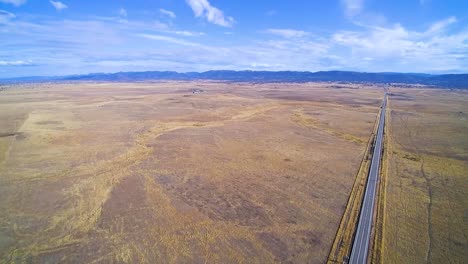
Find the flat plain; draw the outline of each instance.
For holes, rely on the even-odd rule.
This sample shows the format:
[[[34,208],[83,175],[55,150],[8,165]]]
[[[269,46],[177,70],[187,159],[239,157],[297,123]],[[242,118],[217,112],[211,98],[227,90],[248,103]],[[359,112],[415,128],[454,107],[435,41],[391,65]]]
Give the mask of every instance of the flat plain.
[[[163,263],[324,263],[330,249],[377,115],[383,94],[381,87],[374,86],[321,83],[287,84],[204,82],[104,83],[47,83],[4,86],[0,96],[0,262]],[[447,158],[453,165],[458,177],[466,164],[466,156],[459,156],[458,146]],[[446,178],[453,184],[467,184],[456,177]],[[454,114],[454,118],[465,118],[467,110],[463,110],[465,114]],[[399,120],[396,112],[391,120]]]
[[[468,167],[468,94],[465,90],[415,89],[391,88],[387,118],[387,144],[385,173],[386,185],[383,201],[383,226],[380,263],[468,263],[468,181],[467,177]]]

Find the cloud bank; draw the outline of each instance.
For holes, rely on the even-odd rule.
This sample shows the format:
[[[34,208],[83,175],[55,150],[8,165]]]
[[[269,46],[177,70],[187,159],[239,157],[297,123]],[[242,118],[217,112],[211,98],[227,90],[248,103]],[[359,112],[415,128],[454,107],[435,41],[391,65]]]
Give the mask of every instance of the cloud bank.
[[[449,16],[420,27],[413,28],[399,23],[376,23],[363,19],[357,23],[355,18],[344,18],[352,25],[346,28],[318,32],[311,27],[307,29],[280,27],[234,28],[227,30],[202,25],[177,25],[175,20],[167,13],[156,10],[161,15],[168,16],[167,21],[161,22],[154,18],[142,17],[135,10],[135,16],[128,18],[127,10],[118,8],[108,11],[115,15],[108,17],[88,16],[78,19],[39,18],[22,13],[14,14],[0,9],[0,77],[32,75],[60,75],[99,72],[158,70],[199,71],[218,69],[245,70],[294,70],[303,71],[336,70],[417,72],[468,72],[468,28],[456,16]],[[186,0],[194,3],[194,15],[212,23],[224,23],[228,20],[221,10],[211,6],[208,1]],[[214,9],[221,13],[209,15]],[[365,12],[361,10],[360,19]],[[200,27],[204,32],[196,31]]]

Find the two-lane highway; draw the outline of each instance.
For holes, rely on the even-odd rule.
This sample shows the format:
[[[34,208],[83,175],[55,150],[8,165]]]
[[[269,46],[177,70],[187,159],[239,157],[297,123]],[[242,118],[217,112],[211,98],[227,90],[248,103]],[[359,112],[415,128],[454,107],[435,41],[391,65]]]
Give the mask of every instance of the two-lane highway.
[[[366,187],[357,229],[354,240],[349,263],[354,264],[366,264],[369,251],[369,246],[373,221],[374,206],[375,202],[375,197],[379,175],[383,140],[383,133],[385,121],[386,104],[387,98],[387,93],[385,93],[381,109],[381,111],[377,134],[374,146],[374,150],[370,168]]]

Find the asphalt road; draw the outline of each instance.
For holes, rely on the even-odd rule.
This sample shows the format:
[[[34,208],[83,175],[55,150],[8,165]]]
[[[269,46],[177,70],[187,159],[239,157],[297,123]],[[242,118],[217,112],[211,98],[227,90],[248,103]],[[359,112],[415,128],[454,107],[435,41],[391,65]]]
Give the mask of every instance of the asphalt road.
[[[351,253],[350,259],[348,263],[355,264],[366,264],[369,251],[369,245],[371,237],[371,232],[373,221],[373,216],[376,190],[379,176],[381,155],[382,154],[383,134],[385,119],[386,99],[388,94],[385,94],[383,102],[373,154],[364,197],[360,213],[358,225]]]

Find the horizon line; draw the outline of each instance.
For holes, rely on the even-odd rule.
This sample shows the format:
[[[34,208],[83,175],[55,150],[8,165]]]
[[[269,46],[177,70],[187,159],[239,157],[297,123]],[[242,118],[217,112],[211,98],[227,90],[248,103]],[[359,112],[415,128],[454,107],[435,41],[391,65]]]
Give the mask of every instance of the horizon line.
[[[406,72],[384,71],[378,71],[374,72],[370,71],[343,70],[326,70],[310,71],[288,70],[253,70],[247,69],[239,70],[217,69],[212,70],[198,71],[187,71],[165,70],[153,70],[131,71],[104,72],[96,72],[82,73],[59,75],[29,75],[10,77],[0,77],[0,80],[10,80],[26,78],[61,78],[78,76],[97,75],[108,75],[122,73],[147,73],[152,72],[185,74],[196,73],[198,74],[210,72],[264,72],[277,73],[284,72],[307,73],[334,72],[358,73],[365,74],[396,74],[419,75],[430,75],[434,76],[449,75],[464,75],[468,74],[468,72],[456,72],[438,73],[416,72]]]

